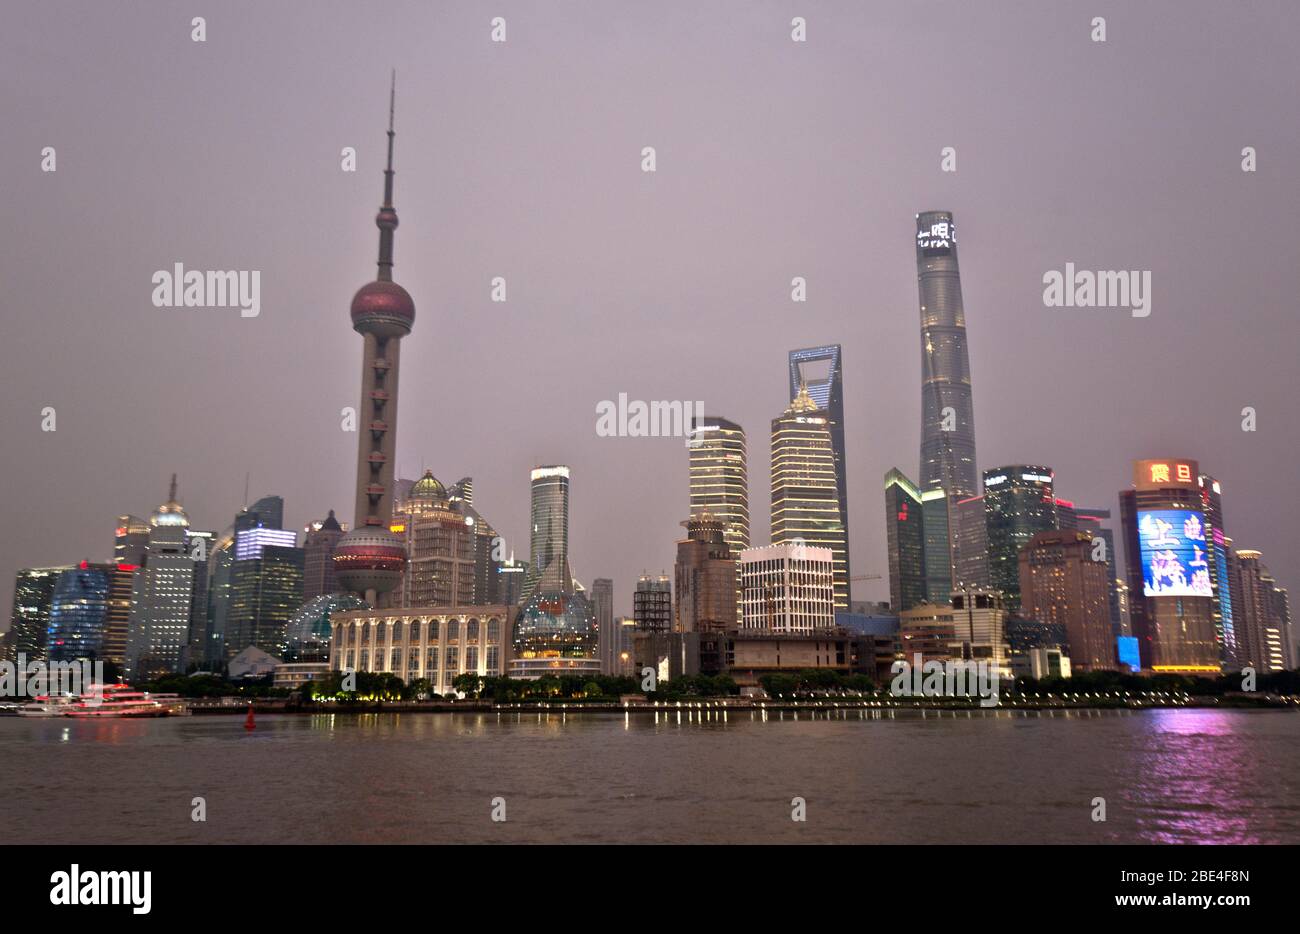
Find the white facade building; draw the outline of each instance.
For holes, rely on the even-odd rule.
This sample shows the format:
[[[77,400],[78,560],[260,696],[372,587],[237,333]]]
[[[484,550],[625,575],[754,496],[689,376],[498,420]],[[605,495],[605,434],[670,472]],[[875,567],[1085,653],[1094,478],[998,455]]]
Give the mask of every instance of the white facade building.
[[[834,553],[830,548],[814,547],[798,543],[789,543],[745,550],[740,553],[740,567],[742,606],[742,629],[771,631],[777,633],[807,633],[831,629],[835,626]]]
[[[355,611],[331,615],[330,669],[337,670],[349,669],[360,672],[389,672],[408,682],[421,678],[431,681],[432,690],[440,694],[454,692],[453,681],[460,674],[475,673],[489,678],[505,673],[514,608],[501,605],[457,608],[415,608]]]

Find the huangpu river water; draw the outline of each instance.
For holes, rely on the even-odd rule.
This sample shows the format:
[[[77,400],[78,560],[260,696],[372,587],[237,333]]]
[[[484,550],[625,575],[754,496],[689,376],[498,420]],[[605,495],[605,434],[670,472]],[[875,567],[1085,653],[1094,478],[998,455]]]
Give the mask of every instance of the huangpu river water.
[[[812,717],[731,711],[725,720],[681,715],[468,714],[266,715],[249,734],[239,716],[101,721],[0,719],[0,831],[7,843],[857,842],[864,843],[1300,843],[1300,716],[1289,712],[1180,709],[1020,717],[860,719],[857,711]],[[795,796],[806,800],[806,822],[790,819]],[[195,796],[206,799],[206,822],[191,820]],[[493,798],[504,798],[506,821],[492,821]],[[1097,796],[1106,801],[1106,821],[1092,820]]]

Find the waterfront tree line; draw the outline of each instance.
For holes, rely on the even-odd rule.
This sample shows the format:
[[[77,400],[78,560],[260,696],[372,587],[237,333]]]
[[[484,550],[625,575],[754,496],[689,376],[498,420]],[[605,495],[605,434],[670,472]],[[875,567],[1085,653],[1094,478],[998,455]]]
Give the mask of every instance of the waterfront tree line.
[[[347,678],[336,670],[295,690],[273,686],[271,677],[233,681],[217,673],[170,674],[138,686],[155,693],[172,693],[189,698],[245,697],[250,698],[289,698],[296,694],[299,701],[359,704],[380,702],[469,700],[497,704],[561,702],[574,703],[609,703],[631,694],[662,702],[738,696],[741,688],[729,675],[687,675],[658,683],[655,690],[643,691],[641,680],[626,676],[588,675],[547,675],[532,681],[501,676],[459,675],[452,681],[455,692],[440,696],[426,678],[406,681],[391,673],[356,672]],[[1229,702],[1243,693],[1243,675],[1236,673],[1210,678],[1162,674],[1147,676],[1108,671],[1074,673],[1073,677],[1019,678],[1002,688],[1004,696],[1059,695],[1143,695],[1158,693],[1220,699]],[[824,669],[760,675],[758,683],[770,697],[797,698],[870,693],[889,689],[863,674],[846,674]],[[1300,671],[1296,670],[1256,675],[1253,694],[1300,695]]]

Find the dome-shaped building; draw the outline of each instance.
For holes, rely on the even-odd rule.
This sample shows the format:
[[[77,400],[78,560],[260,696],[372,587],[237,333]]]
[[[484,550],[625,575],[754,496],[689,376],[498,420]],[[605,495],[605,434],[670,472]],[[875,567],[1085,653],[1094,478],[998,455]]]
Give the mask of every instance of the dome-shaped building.
[[[535,679],[544,675],[600,675],[601,667],[598,649],[598,631],[593,607],[586,595],[573,589],[567,559],[554,562],[543,576],[537,589],[520,610],[514,625],[509,675],[514,678]]]
[[[353,594],[334,593],[320,595],[306,602],[289,620],[286,630],[286,661],[308,662],[329,660],[331,635],[331,614],[371,608],[368,603]]]
[[[426,469],[420,479],[413,484],[408,495],[408,499],[426,501],[444,501],[448,499],[448,492],[442,483],[435,477],[430,469]]]
[[[177,499],[177,479],[174,473],[171,478],[168,500],[157,508],[150,518],[150,525],[154,527],[177,527],[188,528],[190,524],[187,514]]]

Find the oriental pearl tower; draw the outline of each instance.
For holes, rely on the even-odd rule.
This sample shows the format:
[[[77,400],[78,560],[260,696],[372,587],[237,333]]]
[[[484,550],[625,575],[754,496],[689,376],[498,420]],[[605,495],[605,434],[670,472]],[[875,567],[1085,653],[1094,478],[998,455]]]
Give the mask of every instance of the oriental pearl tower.
[[[394,232],[399,222],[392,202],[395,78],[390,94],[390,119],[383,203],[375,219],[380,232],[377,279],[359,288],[350,305],[352,326],[364,339],[360,405],[358,409],[359,435],[354,528],[339,539],[333,551],[333,563],[340,585],[363,596],[371,606],[379,606],[378,597],[396,588],[407,560],[403,541],[389,529],[393,504],[400,339],[411,332],[415,313],[413,299],[403,287],[392,281]]]

